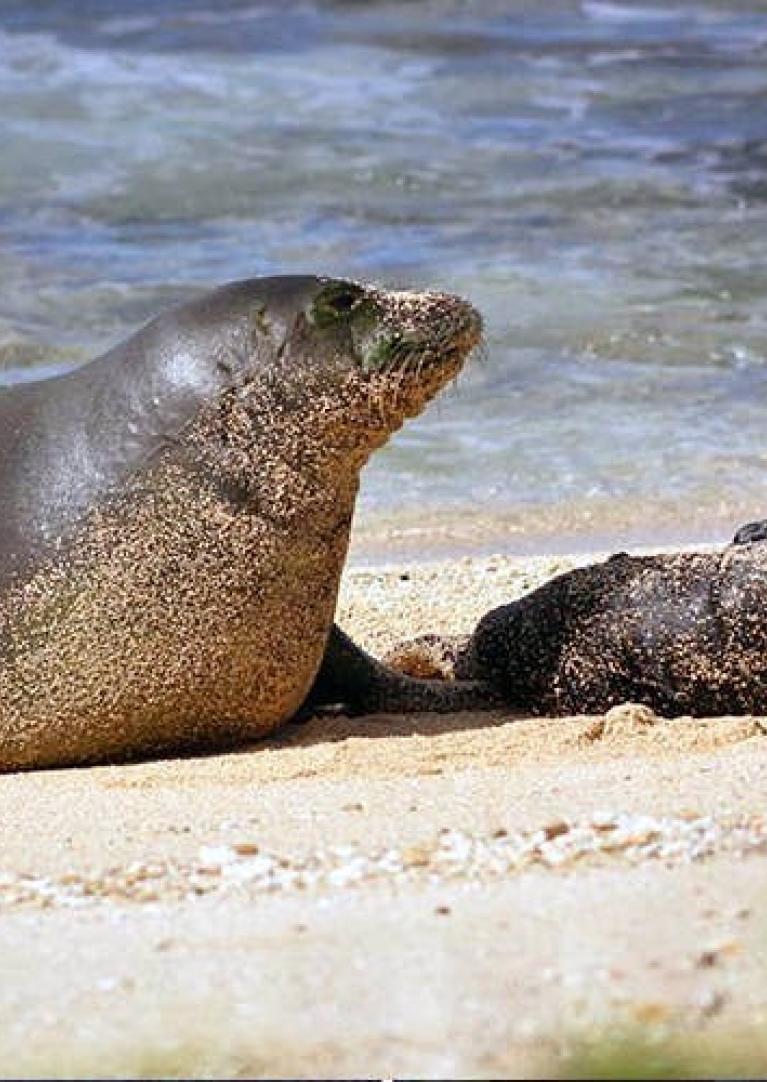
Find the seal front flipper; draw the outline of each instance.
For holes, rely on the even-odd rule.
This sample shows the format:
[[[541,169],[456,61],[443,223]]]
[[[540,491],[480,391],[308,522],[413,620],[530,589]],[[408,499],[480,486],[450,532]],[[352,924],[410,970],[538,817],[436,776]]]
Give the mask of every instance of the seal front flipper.
[[[432,712],[443,713],[490,708],[497,704],[498,697],[489,686],[479,681],[448,681],[436,679],[418,679],[388,668],[359,647],[334,624],[331,631],[321,667],[301,712],[302,716],[323,705],[340,704],[350,713],[359,714],[386,712]]]

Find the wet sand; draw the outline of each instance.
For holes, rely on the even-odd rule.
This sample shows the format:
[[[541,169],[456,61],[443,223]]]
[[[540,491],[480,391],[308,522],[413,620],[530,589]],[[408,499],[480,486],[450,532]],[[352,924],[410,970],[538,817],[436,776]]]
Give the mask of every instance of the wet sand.
[[[683,501],[657,493],[651,501],[640,501],[629,495],[602,496],[569,501],[516,503],[511,505],[487,502],[449,506],[384,510],[365,506],[363,489],[362,510],[353,528],[349,566],[379,566],[393,561],[408,562],[451,560],[458,554],[480,556],[496,553],[533,560],[539,555],[576,554],[579,561],[588,561],[596,550],[616,551],[616,547],[657,551],[728,544],[741,524],[761,518],[761,502],[742,492],[706,491]]]
[[[236,753],[120,766],[11,775],[0,778],[3,842],[0,860],[0,1074],[429,1077],[542,1075],[563,1068],[584,1042],[639,1032],[651,1044],[679,1037],[698,1049],[729,1047],[739,1075],[767,1066],[767,926],[763,905],[767,896],[767,720],[759,718],[662,720],[646,710],[620,706],[602,718],[516,719],[505,710],[449,716],[324,717],[288,727],[271,740]],[[375,653],[424,630],[466,631],[485,610],[574,565],[568,556],[528,560],[483,556],[352,568],[344,577],[339,612],[343,626]]]

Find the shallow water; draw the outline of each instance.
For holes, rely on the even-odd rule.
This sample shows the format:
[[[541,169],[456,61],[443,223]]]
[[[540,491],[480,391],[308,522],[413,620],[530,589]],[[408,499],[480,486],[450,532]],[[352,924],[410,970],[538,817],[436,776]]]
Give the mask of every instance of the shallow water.
[[[323,3],[174,0],[5,0],[0,8],[0,361],[6,382],[82,361],[123,336],[164,306],[223,280],[263,273],[310,271],[453,289],[470,297],[486,316],[488,352],[425,417],[407,427],[367,470],[361,507],[364,516],[494,513],[534,535],[538,523],[616,542],[642,534],[686,537],[708,521],[726,537],[730,515],[767,515],[767,4],[753,0],[701,0],[659,5],[586,1]]]

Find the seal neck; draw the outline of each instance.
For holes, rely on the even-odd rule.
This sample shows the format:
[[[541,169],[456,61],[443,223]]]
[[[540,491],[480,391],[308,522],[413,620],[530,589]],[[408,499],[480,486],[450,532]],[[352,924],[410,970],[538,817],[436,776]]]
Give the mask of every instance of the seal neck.
[[[203,475],[234,508],[286,526],[300,522],[303,531],[325,535],[350,524],[359,485],[360,470],[376,445],[352,432],[341,416],[331,418],[328,410],[314,411],[310,401],[303,410],[300,403],[286,401],[283,394],[248,393],[242,389],[221,397],[213,406],[203,412],[189,428],[173,453]]]

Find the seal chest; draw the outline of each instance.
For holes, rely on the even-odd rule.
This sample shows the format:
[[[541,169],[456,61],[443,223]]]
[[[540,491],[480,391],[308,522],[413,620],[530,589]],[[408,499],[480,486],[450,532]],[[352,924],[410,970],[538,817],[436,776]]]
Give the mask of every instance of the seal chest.
[[[480,334],[480,319],[467,303],[446,295],[395,293],[327,279],[284,278],[235,283],[161,317],[115,350],[65,378],[7,392],[2,402],[7,445],[0,487],[13,511],[0,536],[0,767],[7,768],[86,762],[240,742],[265,734],[295,713],[305,699],[326,651],[361,470],[371,452],[457,373]],[[20,498],[31,467],[40,480],[38,504]]]

